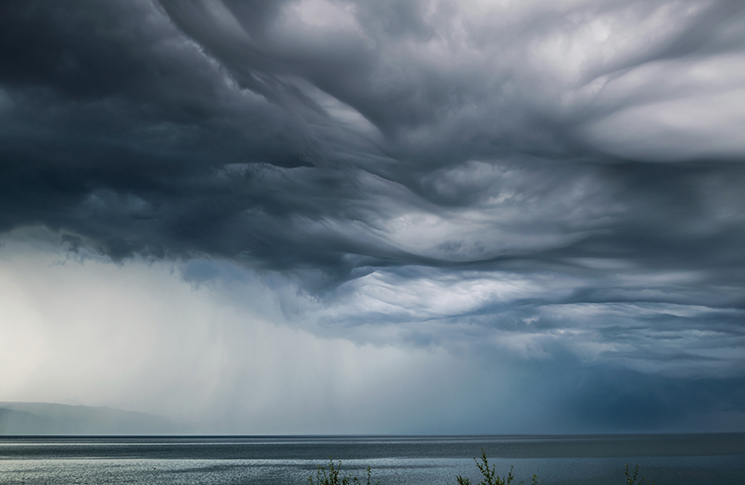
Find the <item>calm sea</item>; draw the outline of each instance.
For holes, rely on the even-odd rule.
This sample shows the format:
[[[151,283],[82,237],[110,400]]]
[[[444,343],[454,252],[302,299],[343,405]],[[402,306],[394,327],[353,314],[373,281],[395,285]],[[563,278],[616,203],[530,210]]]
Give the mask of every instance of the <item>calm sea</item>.
[[[745,485],[745,434],[661,435],[525,436],[453,436],[235,437],[0,437],[0,484],[183,484],[304,484],[319,465],[328,463],[329,456],[342,461],[342,469],[363,477],[366,465],[372,466],[373,478],[383,485],[456,484],[455,475],[469,476],[476,484],[480,476],[473,460],[483,449],[502,476],[513,466],[517,481],[529,482],[532,474],[537,474],[540,483],[582,485],[625,484],[624,464],[639,465],[640,471],[659,485]]]

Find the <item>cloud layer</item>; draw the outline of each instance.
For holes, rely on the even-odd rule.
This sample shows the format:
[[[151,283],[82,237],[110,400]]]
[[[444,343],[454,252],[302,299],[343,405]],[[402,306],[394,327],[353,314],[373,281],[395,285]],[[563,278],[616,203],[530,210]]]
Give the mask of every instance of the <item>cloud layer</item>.
[[[637,402],[626,424],[641,427],[647,408],[669,411],[673,396],[700,393],[718,397],[687,401],[694,413],[745,413],[737,401],[745,374],[745,164],[745,6],[736,1],[363,1],[343,0],[102,2],[81,0],[60,4],[28,1],[4,2],[0,11],[0,229],[8,240],[53,236],[80,259],[104,257],[119,263],[167,261],[189,283],[208,286],[240,302],[247,284],[264,288],[277,309],[267,319],[325,338],[338,337],[363,345],[471,356],[473,368],[500,368],[512,360],[541,368],[539,382],[548,385],[551,364],[582,381],[581,392],[554,390],[550,402],[576,410],[581,396],[596,395],[609,371]],[[621,400],[584,414],[609,420]]]

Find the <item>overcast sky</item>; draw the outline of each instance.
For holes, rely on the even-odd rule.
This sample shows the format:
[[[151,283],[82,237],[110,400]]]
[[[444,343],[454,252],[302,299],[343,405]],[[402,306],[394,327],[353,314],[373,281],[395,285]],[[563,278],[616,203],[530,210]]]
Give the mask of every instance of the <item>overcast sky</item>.
[[[745,431],[745,5],[742,1],[584,0],[221,0],[78,0],[62,2],[19,0],[0,5],[0,399],[108,406],[162,414],[220,433],[556,433],[654,431]]]

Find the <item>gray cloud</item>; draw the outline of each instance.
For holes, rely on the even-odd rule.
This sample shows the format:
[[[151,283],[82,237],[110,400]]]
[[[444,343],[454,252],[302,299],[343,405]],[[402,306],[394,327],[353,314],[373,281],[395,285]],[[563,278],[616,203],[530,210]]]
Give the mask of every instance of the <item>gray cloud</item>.
[[[745,128],[745,8],[736,1],[520,2],[507,6],[452,1],[362,2],[340,0],[101,2],[79,0],[71,3],[3,2],[0,11],[0,230],[6,233],[36,226],[48,227],[74,253],[96,252],[121,263],[137,257],[178,261],[184,278],[197,284],[218,279],[237,285],[246,270],[274,283],[286,320],[327,336],[339,334],[354,341],[483,353],[498,351],[529,362],[569,355],[590,369],[623,368],[626,372],[684,383],[670,395],[683,394],[694,378],[723,379],[742,390],[745,217],[745,147],[741,134]],[[241,268],[225,274],[225,264]]]

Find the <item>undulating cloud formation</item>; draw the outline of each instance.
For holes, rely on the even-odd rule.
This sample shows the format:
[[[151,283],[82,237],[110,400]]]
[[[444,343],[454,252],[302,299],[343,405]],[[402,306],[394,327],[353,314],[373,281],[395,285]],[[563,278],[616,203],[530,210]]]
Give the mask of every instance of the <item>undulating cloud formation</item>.
[[[80,0],[61,2],[18,0],[0,4],[0,376],[0,400],[31,400],[104,405],[163,414],[218,432],[303,433],[449,433],[745,430],[745,3],[734,0],[535,0],[253,0]]]

